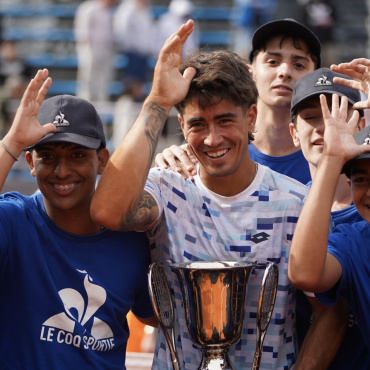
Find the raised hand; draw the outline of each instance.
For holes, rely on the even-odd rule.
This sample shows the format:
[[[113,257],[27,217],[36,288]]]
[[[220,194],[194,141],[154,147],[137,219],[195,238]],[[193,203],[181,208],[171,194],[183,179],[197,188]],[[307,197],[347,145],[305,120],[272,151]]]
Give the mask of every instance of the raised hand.
[[[48,78],[48,69],[38,71],[34,79],[31,80],[24,94],[19,107],[16,113],[15,118],[7,136],[7,141],[11,140],[11,146],[21,151],[26,147],[31,146],[39,141],[47,134],[56,132],[56,126],[50,123],[43,126],[38,122],[37,117],[41,103],[42,103],[51,84],[51,78]]]
[[[183,75],[179,72],[178,68],[181,62],[181,55],[184,44],[194,28],[194,22],[190,19],[186,24],[182,25],[165,43],[159,55],[159,58],[155,68],[152,89],[149,95],[148,99],[154,101],[162,107],[168,109],[183,100],[186,96],[192,79],[195,75],[196,72],[194,68],[190,68],[186,69]]]
[[[339,97],[335,93],[332,98],[332,110],[330,113],[325,95],[320,95],[320,101],[325,125],[324,142],[324,150],[323,154],[327,157],[333,158],[336,162],[338,161],[342,164],[346,163],[347,161],[364,153],[365,152],[370,152],[370,146],[358,145],[353,138],[359,117],[358,111],[355,111],[347,123],[348,100],[346,97],[342,97],[340,107],[339,104]]]
[[[360,59],[355,59],[349,63],[342,63],[338,65],[332,65],[331,70],[339,73],[344,74],[354,79],[355,80],[348,80],[343,78],[335,77],[333,82],[339,84],[358,90],[366,94],[369,98],[365,101],[357,102],[354,106],[355,109],[366,109],[370,108],[370,60],[365,58],[358,58]]]

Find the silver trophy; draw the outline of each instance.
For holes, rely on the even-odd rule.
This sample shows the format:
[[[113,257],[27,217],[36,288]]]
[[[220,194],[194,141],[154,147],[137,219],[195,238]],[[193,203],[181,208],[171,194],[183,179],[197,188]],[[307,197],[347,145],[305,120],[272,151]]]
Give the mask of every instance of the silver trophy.
[[[197,262],[170,264],[166,263],[155,263],[150,266],[148,275],[149,283],[149,290],[155,314],[164,333],[171,353],[174,370],[181,370],[176,350],[174,330],[175,313],[170,292],[163,268],[170,267],[176,274],[182,290],[182,298],[185,311],[188,334],[194,344],[201,347],[202,359],[198,370],[235,370],[230,361],[228,354],[229,346],[239,341],[243,325],[244,307],[247,283],[251,272],[257,267],[265,269],[260,291],[257,310],[257,344],[252,369],[255,370],[259,369],[262,353],[262,345],[271,317],[275,302],[278,279],[278,268],[275,263],[269,262],[217,261],[211,262],[201,261]]]

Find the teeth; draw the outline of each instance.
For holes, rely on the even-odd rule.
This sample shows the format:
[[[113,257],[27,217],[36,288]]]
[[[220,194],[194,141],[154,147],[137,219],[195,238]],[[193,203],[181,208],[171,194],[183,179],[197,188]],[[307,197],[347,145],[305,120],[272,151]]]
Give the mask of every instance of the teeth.
[[[211,157],[212,157],[216,158],[221,156],[225,154],[226,152],[227,154],[228,149],[226,149],[224,150],[212,153],[206,153]]]
[[[55,188],[58,190],[65,190],[72,189],[75,185],[76,184],[60,185],[56,185],[55,183]]]

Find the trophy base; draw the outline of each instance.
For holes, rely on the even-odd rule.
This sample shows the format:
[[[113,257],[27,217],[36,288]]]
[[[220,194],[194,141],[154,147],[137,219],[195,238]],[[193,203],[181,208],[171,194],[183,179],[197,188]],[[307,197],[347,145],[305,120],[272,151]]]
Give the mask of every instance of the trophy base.
[[[197,370],[236,370],[232,365],[229,358],[228,353],[228,348],[220,348],[214,349],[206,348],[202,348],[202,360],[200,365]]]

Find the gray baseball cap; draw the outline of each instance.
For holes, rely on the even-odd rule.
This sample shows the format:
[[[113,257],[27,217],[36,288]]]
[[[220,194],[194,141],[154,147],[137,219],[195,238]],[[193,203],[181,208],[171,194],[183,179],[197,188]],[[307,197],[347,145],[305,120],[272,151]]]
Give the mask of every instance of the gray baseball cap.
[[[359,91],[333,82],[334,77],[339,77],[351,80],[353,79],[341,73],[334,72],[327,68],[321,68],[308,74],[301,78],[295,83],[292,97],[290,119],[296,114],[299,107],[304,101],[315,96],[319,96],[321,94],[336,94],[339,96],[345,96],[348,98],[348,102],[353,105],[362,99]],[[364,114],[363,110],[359,110],[360,116]]]
[[[41,125],[52,123],[57,127],[57,133],[52,133],[47,135],[32,147],[43,144],[61,142],[79,145],[91,149],[97,149],[101,147],[106,147],[106,141],[102,122],[94,106],[89,102],[83,99],[68,95],[59,95],[44,101],[41,105],[37,118]],[[27,150],[31,148],[31,147],[25,149]]]

